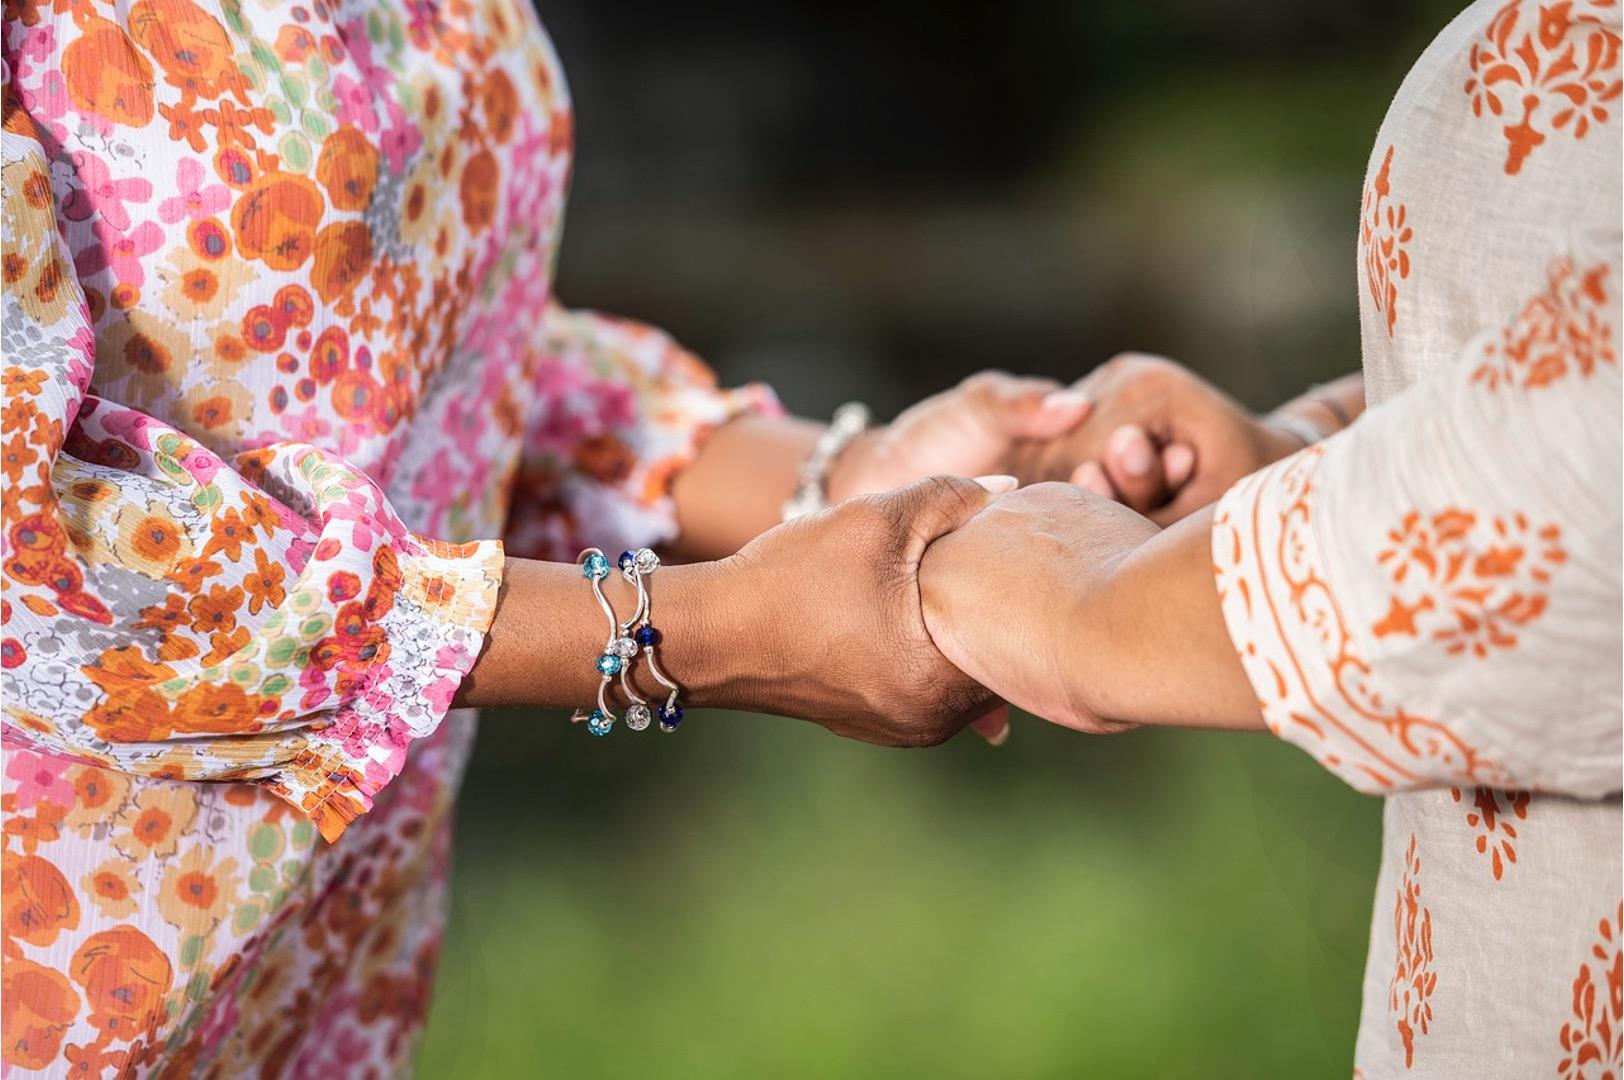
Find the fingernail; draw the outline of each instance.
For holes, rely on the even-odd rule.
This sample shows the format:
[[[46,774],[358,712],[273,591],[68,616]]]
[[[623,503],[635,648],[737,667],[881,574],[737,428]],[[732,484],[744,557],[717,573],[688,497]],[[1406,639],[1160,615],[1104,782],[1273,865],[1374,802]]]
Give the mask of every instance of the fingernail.
[[[1049,393],[1042,399],[1042,407],[1046,409],[1067,409],[1081,407],[1090,404],[1087,395],[1077,388],[1064,388]]]
[[[1130,476],[1139,477],[1147,475],[1153,467],[1154,457],[1152,448],[1143,434],[1132,428],[1123,428],[1112,435],[1111,443],[1125,472]]]
[[[1075,483],[1086,490],[1105,498],[1114,498],[1114,493],[1108,480],[1098,463],[1090,461],[1078,467],[1075,477]]]
[[[1015,489],[1019,483],[1017,478],[1011,475],[995,474],[982,476],[975,478],[975,482],[993,494],[1002,494]]]
[[[1162,460],[1169,484],[1180,484],[1189,477],[1195,462],[1195,454],[1193,448],[1183,443],[1172,443],[1164,452]]]
[[[987,744],[992,747],[1000,747],[1007,743],[1012,729],[1012,725],[1007,724],[994,734],[986,737]]]

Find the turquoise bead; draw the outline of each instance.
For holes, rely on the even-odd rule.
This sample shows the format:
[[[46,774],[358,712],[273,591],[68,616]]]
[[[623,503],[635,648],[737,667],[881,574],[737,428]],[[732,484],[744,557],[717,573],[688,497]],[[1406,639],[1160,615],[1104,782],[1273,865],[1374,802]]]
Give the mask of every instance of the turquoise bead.
[[[622,670],[623,662],[621,658],[612,654],[604,653],[598,658],[596,666],[599,673],[605,676],[614,676]]]
[[[595,553],[590,555],[583,561],[582,568],[583,577],[592,580],[601,580],[607,577],[610,572],[610,565],[606,557],[600,553]]]
[[[588,718],[587,723],[587,729],[590,734],[597,737],[602,737],[610,734],[614,721],[614,716],[603,711],[594,709]]]

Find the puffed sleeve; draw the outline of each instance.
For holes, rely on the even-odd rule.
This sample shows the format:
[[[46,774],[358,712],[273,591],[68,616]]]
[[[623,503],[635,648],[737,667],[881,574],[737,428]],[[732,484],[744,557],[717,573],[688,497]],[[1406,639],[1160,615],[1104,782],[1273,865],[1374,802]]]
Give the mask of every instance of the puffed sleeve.
[[[675,477],[695,457],[708,434],[740,414],[779,415],[782,411],[772,390],[761,383],[721,389],[709,367],[668,335],[643,323],[552,305],[546,313],[544,357],[539,370],[538,403],[528,425],[518,488],[506,536],[513,552],[567,557],[566,548],[582,535],[606,549],[655,544],[675,536],[677,525],[671,490]]]
[[[147,776],[262,783],[310,817],[333,840],[402,768],[409,742],[434,730],[475,658],[493,612],[503,561],[499,542],[447,545],[408,532],[373,481],[338,457],[308,444],[282,442],[224,459],[181,431],[88,390],[99,356],[86,302],[59,232],[44,153],[25,116],[9,110],[3,140],[5,264],[3,304],[3,625],[0,630],[6,741]]]
[[[1226,622],[1271,730],[1300,746],[1353,786],[1369,793],[1472,784],[1596,797],[1619,791],[1621,770],[1620,585],[1621,400],[1616,327],[1621,284],[1616,230],[1590,253],[1559,257],[1549,266],[1548,289],[1469,342],[1460,358],[1370,412],[1347,431],[1245,479],[1224,496],[1216,510],[1213,551]]]

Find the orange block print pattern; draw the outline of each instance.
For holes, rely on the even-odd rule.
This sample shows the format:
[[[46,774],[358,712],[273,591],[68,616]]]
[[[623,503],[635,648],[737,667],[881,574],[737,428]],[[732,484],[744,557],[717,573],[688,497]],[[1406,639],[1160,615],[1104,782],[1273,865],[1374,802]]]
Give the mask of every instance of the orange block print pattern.
[[[1258,688],[1265,722],[1274,733],[1298,743],[1360,791],[1381,792],[1418,787],[1431,777],[1449,777],[1457,782],[1499,784],[1504,781],[1503,768],[1446,725],[1403,706],[1381,682],[1332,589],[1314,534],[1316,475],[1326,451],[1323,445],[1309,448],[1245,480],[1226,496],[1214,520],[1215,571],[1227,623],[1253,686]]]
[[[1525,791],[1501,791],[1481,786],[1474,789],[1471,807],[1465,815],[1466,824],[1475,831],[1475,847],[1478,853],[1488,858],[1494,881],[1500,881],[1507,870],[1517,862],[1516,843],[1519,838],[1517,822],[1527,821],[1531,794]],[[1463,802],[1463,792],[1458,788],[1451,788],[1451,796],[1456,803]]]
[[[1559,1037],[1561,1055],[1556,1072],[1561,1080],[1617,1080],[1624,1072],[1624,955],[1621,951],[1621,934],[1624,930],[1624,903],[1611,919],[1604,917],[1598,922],[1597,936],[1572,983],[1572,1017],[1563,1025]]]
[[[1473,43],[1469,56],[1470,76],[1464,84],[1474,115],[1500,121],[1507,146],[1504,173],[1518,175],[1531,155],[1554,134],[1566,132],[1576,139],[1584,139],[1596,125],[1610,121],[1620,96],[1620,36],[1602,22],[1604,14],[1617,20],[1617,0],[1573,0],[1535,5],[1512,0],[1498,11],[1480,40]]]
[[[1539,618],[1548,609],[1548,590],[1554,571],[1566,561],[1559,527],[1553,523],[1534,525],[1522,514],[1489,515],[1453,507],[1430,515],[1411,510],[1388,534],[1388,544],[1376,558],[1387,569],[1394,589],[1386,615],[1371,627],[1375,636],[1428,636],[1442,644],[1448,653],[1487,657],[1493,649],[1510,649],[1518,644],[1517,630]]]
[[[1409,278],[1412,266],[1408,248],[1414,234],[1405,204],[1393,200],[1391,173],[1395,148],[1389,146],[1377,174],[1366,187],[1361,207],[1360,250],[1370,296],[1375,309],[1384,316],[1389,336],[1394,332],[1398,316],[1399,282]]]
[[[1395,971],[1389,986],[1389,1009],[1396,1019],[1397,1029],[1404,1048],[1406,1069],[1413,1068],[1417,1039],[1428,1034],[1434,1017],[1431,998],[1438,982],[1435,969],[1431,911],[1421,902],[1420,863],[1416,838],[1412,833],[1405,857],[1405,867],[1395,900],[1393,922],[1397,946]]]
[[[1548,271],[1549,288],[1528,300],[1515,319],[1496,337],[1483,346],[1483,359],[1472,377],[1492,390],[1515,387],[1525,390],[1544,389],[1565,378],[1590,378],[1601,367],[1618,363],[1615,327],[1610,317],[1617,304],[1608,292],[1613,271],[1606,263],[1598,263],[1580,272],[1568,257],[1554,259]]]

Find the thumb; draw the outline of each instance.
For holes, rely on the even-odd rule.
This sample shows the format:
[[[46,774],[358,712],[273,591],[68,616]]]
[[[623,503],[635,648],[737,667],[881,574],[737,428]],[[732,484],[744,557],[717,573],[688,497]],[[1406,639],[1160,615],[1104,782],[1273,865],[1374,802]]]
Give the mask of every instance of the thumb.
[[[984,372],[966,381],[964,385],[967,402],[988,430],[1010,439],[1051,439],[1067,433],[1085,418],[1091,407],[1088,396],[1075,387],[1063,388],[1048,379],[1016,376],[1001,372]]]
[[[911,553],[916,559],[930,543],[965,524],[998,496],[1016,488],[1019,483],[1014,476],[992,475],[971,480],[959,477],[935,476],[918,481],[895,493],[907,521],[907,530],[916,546]]]

